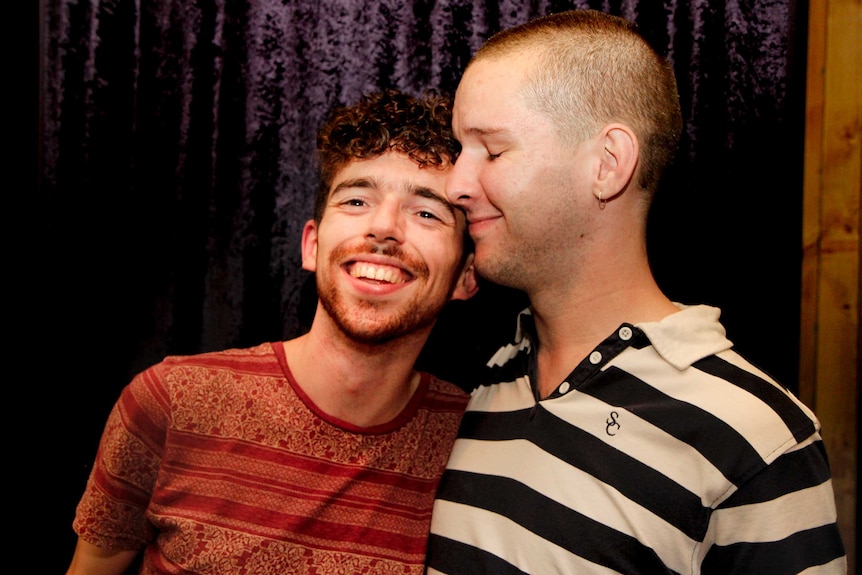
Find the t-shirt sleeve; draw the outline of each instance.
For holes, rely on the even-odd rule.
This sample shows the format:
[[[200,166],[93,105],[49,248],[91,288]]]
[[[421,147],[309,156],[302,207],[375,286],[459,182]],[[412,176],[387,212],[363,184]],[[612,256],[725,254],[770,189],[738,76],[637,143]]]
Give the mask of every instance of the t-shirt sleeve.
[[[170,412],[167,393],[158,376],[157,366],[140,373],[125,387],[110,413],[103,432],[94,464],[83,495],[77,506],[73,527],[79,537],[97,546],[108,549],[138,549],[143,547],[153,538],[154,533],[146,514],[158,473],[167,431]]]

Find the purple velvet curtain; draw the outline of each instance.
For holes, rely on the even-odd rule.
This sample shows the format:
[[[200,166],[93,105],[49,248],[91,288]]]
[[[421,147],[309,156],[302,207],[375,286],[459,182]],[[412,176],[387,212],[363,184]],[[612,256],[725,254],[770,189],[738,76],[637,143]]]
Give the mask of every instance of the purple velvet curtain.
[[[107,410],[131,375],[167,354],[189,353],[293,337],[307,325],[310,298],[300,266],[300,230],[311,212],[315,178],[312,160],[317,124],[332,105],[354,101],[363,92],[392,87],[417,93],[431,88],[452,94],[470,54],[493,32],[538,15],[574,8],[593,8],[633,18],[658,49],[669,56],[676,69],[687,128],[677,167],[658,196],[650,225],[650,256],[661,286],[677,301],[719,305],[730,337],[744,354],[792,388],[796,386],[797,364],[806,8],[799,0],[682,1],[412,0],[43,0],[41,185],[52,201],[51,230],[64,289],[54,302],[58,322],[82,328],[59,357],[68,368],[86,361],[87,385],[68,393],[76,431],[68,438],[74,472],[59,529],[73,541],[69,525]],[[473,301],[448,311],[429,345],[428,362],[446,375],[508,333],[517,296],[491,286]],[[60,556],[56,570],[64,570],[68,557]]]

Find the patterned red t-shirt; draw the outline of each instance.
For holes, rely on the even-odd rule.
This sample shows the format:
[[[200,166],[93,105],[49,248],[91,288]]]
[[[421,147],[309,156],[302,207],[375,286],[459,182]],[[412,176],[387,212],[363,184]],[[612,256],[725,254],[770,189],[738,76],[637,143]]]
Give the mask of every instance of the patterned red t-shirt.
[[[280,343],[183,357],[171,357],[139,374],[123,391],[107,422],[94,467],[74,521],[75,531],[86,541],[109,549],[146,548],[141,573],[262,574],[418,574],[422,572],[433,499],[468,398],[462,390],[425,373],[411,402],[394,421],[372,428],[357,428],[329,419],[310,403],[293,380]]]

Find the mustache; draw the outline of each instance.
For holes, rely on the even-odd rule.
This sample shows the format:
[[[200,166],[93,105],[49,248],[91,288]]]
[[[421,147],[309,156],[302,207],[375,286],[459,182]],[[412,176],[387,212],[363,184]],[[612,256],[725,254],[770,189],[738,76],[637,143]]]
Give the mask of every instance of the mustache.
[[[402,260],[407,259],[402,248],[396,245],[382,245],[369,242],[357,245],[345,245],[339,246],[333,249],[331,257],[335,259],[348,259],[352,256],[369,254],[384,255],[395,259]]]

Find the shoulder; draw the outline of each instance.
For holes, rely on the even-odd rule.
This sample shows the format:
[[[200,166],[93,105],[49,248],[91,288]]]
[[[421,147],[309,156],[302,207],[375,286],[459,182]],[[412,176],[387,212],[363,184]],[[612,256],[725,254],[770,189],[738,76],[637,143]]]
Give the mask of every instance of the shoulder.
[[[434,404],[440,407],[448,405],[450,409],[463,411],[470,397],[470,396],[462,387],[426,372],[421,372],[422,379],[427,381],[426,403],[430,404]]]
[[[243,348],[236,348],[207,352],[191,355],[176,355],[168,356],[145,371],[162,376],[183,374],[207,373],[214,374],[224,372],[268,374],[274,372],[280,372],[278,359],[274,349],[274,344],[265,343],[253,347]]]
[[[735,406],[747,425],[743,429],[750,428],[749,437],[764,439],[769,437],[764,428],[772,428],[778,430],[778,437],[785,437],[787,447],[804,442],[820,431],[820,423],[813,411],[800,400],[787,388],[756,367],[734,350],[728,350],[717,354],[711,358],[706,358],[697,364],[698,369],[726,386],[727,393],[736,399]]]
[[[173,355],[167,357],[136,375],[129,387],[133,389],[147,389],[150,394],[165,396],[165,400],[171,403],[190,399],[192,393],[228,393],[263,380],[284,380],[284,372],[275,352],[273,344],[266,343],[252,347],[221,350],[191,355]]]
[[[220,435],[242,435],[244,421],[259,421],[267,414],[292,401],[293,394],[287,392],[290,385],[272,344],[267,343],[248,348],[223,350],[184,356],[169,356],[141,373],[130,384],[130,394],[139,402],[159,403],[162,412],[170,419],[168,426],[188,431],[193,430],[211,433],[216,429]]]
[[[224,349],[189,355],[173,355],[167,356],[160,362],[154,366],[168,369],[178,367],[203,365],[204,366],[228,366],[235,365],[240,366],[270,362],[276,359],[273,343],[263,343],[252,347]]]

